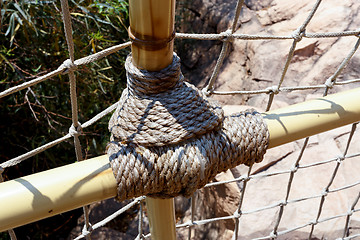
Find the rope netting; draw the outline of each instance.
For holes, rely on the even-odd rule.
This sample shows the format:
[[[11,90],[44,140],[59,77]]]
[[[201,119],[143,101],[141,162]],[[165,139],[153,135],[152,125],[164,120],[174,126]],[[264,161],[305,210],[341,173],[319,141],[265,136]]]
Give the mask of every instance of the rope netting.
[[[270,109],[276,95],[282,92],[288,92],[311,89],[316,90],[323,89],[323,96],[327,95],[329,90],[335,86],[354,84],[360,82],[360,79],[354,79],[339,81],[339,76],[359,47],[360,41],[360,30],[354,30],[338,32],[309,33],[305,30],[319,8],[321,0],[317,0],[303,23],[294,31],[285,36],[241,34],[236,32],[244,0],[238,0],[231,27],[227,31],[217,34],[198,34],[176,33],[175,38],[180,39],[209,40],[222,41],[222,47],[217,61],[209,81],[202,91],[207,95],[239,95],[268,94],[266,112]],[[240,186],[240,195],[237,210],[231,215],[206,219],[195,219],[196,205],[195,196],[191,201],[191,215],[190,220],[177,225],[177,229],[188,229],[188,239],[192,238],[193,229],[204,225],[227,220],[235,220],[234,239],[239,239],[242,219],[248,215],[259,213],[272,209],[277,209],[277,213],[272,223],[272,231],[254,239],[272,239],[309,227],[308,238],[311,239],[317,225],[326,222],[340,218],[345,218],[342,236],[338,239],[352,239],[360,237],[360,233],[351,234],[351,216],[360,211],[358,204],[360,197],[360,191],[342,213],[335,215],[323,217],[322,214],[327,197],[331,194],[340,192],[360,185],[360,179],[353,179],[353,183],[334,188],[332,184],[344,162],[360,157],[360,152],[349,152],[353,137],[356,132],[357,123],[351,126],[341,154],[332,158],[304,163],[304,155],[311,141],[308,137],[301,144],[300,151],[289,169],[269,171],[265,173],[261,171],[255,171],[250,166],[244,174],[232,180],[209,182],[204,189],[235,182]],[[237,41],[252,41],[255,40],[293,40],[288,53],[277,85],[255,90],[218,91],[214,88],[216,80],[220,72],[232,42]],[[1,173],[7,168],[18,164],[68,139],[73,137],[77,161],[83,161],[82,150],[79,139],[83,129],[93,124],[106,115],[113,112],[118,105],[118,101],[84,123],[78,122],[78,115],[79,111],[77,101],[75,72],[78,67],[97,61],[113,53],[130,46],[131,42],[120,44],[80,59],[74,59],[74,45],[72,35],[71,17],[67,0],[61,0],[62,11],[69,56],[57,69],[45,75],[8,89],[0,93],[0,98],[10,95],[61,74],[68,74],[70,81],[70,91],[72,111],[72,122],[68,134],[33,150],[0,164]],[[295,52],[297,44],[305,38],[341,38],[344,37],[356,37],[357,41],[331,76],[325,80],[323,84],[298,86],[284,86],[284,81]],[[283,199],[278,195],[278,200],[271,204],[252,209],[244,209],[244,203],[250,183],[257,179],[269,178],[276,176],[289,176]],[[329,166],[331,174],[322,191],[315,194],[291,199],[291,189],[297,172],[319,166]],[[91,223],[89,217],[89,207],[84,205],[84,225],[81,235],[74,239],[90,238],[91,232],[105,225],[134,206],[139,205],[139,229],[137,239],[145,239],[150,237],[150,233],[144,232],[144,227],[142,203],[145,197],[138,197],[119,210],[97,223]],[[301,202],[305,202],[310,199],[320,199],[314,219],[303,224],[284,229],[280,228],[284,212],[288,206]],[[16,239],[14,231],[9,229],[10,239]],[[0,180],[3,181],[0,173]]]

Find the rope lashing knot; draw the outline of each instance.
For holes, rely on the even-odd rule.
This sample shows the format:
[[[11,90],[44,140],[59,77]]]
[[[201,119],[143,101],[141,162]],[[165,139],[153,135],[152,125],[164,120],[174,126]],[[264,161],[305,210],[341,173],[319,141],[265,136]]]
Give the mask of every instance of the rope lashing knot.
[[[350,209],[347,213],[348,216],[352,216],[355,211],[352,209]]]
[[[321,196],[326,197],[328,194],[329,193],[327,188],[323,189],[323,190],[321,194]]]
[[[337,155],[337,160],[335,160],[339,163],[340,163],[345,160],[345,156],[343,155],[339,155],[338,157]]]
[[[314,226],[318,224],[319,223],[318,220],[312,220],[314,221],[310,221],[309,224]]]
[[[73,123],[69,129],[69,133],[72,137],[77,136],[79,136],[81,134],[82,130],[82,127],[79,121],[78,123],[78,127],[77,125],[76,129]]]
[[[277,238],[278,234],[277,232],[272,231],[269,236],[271,238],[269,239],[273,239]]]
[[[234,215],[233,213],[234,218],[240,218],[242,214],[242,211],[237,209],[234,213]]]
[[[300,26],[299,28],[294,31],[291,36],[292,36],[293,39],[297,42],[301,41],[302,39],[305,35],[305,30],[302,30]]]
[[[223,41],[233,42],[234,41],[234,37],[232,32],[231,29],[229,29],[225,31],[220,33],[220,37],[221,36]]]
[[[287,201],[283,201],[279,203],[279,207],[282,207],[287,205]]]
[[[123,91],[118,107],[109,121],[109,129],[111,133],[111,140],[107,147],[107,152],[114,175],[118,185],[116,198],[120,201],[143,195],[162,198],[167,198],[182,195],[189,197],[197,190],[213,179],[217,174],[240,164],[250,165],[262,160],[268,145],[269,132],[261,114],[253,110],[243,112],[225,117],[220,106],[206,97],[203,93],[190,84],[183,81],[183,77],[180,71],[180,61],[175,54],[173,62],[165,71],[157,73],[134,69],[130,55],[126,62],[128,88]],[[166,83],[161,83],[160,78],[167,79]]]
[[[209,97],[210,97],[212,93],[212,92],[215,90],[211,89],[204,88],[201,90],[204,95],[204,96]]]
[[[332,78],[331,77],[327,79],[324,85],[328,88],[331,88],[329,89],[333,88],[334,84],[334,82]]]
[[[275,95],[279,93],[280,92],[280,88],[279,90],[278,86],[273,86],[266,88],[268,94],[275,94]]]
[[[202,92],[192,85],[183,81],[184,79],[180,71],[180,58],[175,54],[173,58],[173,62],[169,66],[158,72],[150,72],[145,70],[137,69],[132,63],[132,59],[131,54],[127,59],[125,65],[127,72],[127,76],[128,88],[124,90],[120,99],[118,107],[109,122],[109,129],[112,133],[111,140],[124,143],[133,143],[144,146],[162,146],[170,144],[175,144],[198,135],[201,135],[214,129],[220,128],[223,118],[223,111],[219,104],[211,100],[206,98]]]
[[[88,229],[85,223],[82,229],[82,235],[85,236],[89,235],[92,231],[93,230],[92,227],[91,223],[89,223],[89,227]]]
[[[66,74],[70,71],[74,71],[79,67],[76,64],[69,59],[66,60],[61,64],[59,68],[65,70],[60,74]]]

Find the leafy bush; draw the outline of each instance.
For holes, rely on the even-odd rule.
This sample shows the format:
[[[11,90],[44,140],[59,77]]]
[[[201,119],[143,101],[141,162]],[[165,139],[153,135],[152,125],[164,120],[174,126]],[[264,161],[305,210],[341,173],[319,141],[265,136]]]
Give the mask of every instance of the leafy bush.
[[[18,0],[0,0],[1,15],[0,30],[0,92],[35,78],[56,69],[68,56],[66,41],[62,23],[60,1]],[[71,124],[71,110],[69,88],[69,81],[67,75],[60,75],[51,79],[6,97],[0,99],[0,130],[1,134],[0,161],[3,162],[31,150],[60,137],[66,135]],[[69,3],[72,20],[75,49],[75,60],[102,50],[108,47],[128,41],[126,25],[128,27],[128,2],[123,0],[85,0],[79,1],[71,0]],[[84,122],[117,101],[126,83],[123,65],[128,51],[124,50],[114,54],[102,60],[87,65],[78,69],[76,73],[79,111],[79,121]],[[17,166],[5,170],[4,175],[5,179],[10,179],[70,163],[76,161],[72,138],[70,140],[25,161]],[[66,235],[66,225],[60,222],[75,221],[81,212],[71,212],[46,220],[46,227],[40,222],[25,227],[27,231],[17,231],[19,239],[57,239]],[[108,116],[95,125],[84,130],[84,136],[80,136],[85,158],[102,155],[109,137],[107,126]]]
[[[12,1],[4,0],[1,7],[0,60],[1,64],[0,69],[1,74],[0,87],[1,91],[42,75],[57,68],[68,57],[66,42],[64,34],[59,2],[51,1]],[[7,146],[1,146],[0,153],[3,161],[27,151],[66,134],[71,123],[71,110],[69,92],[69,81],[67,76],[62,75],[2,99],[0,108],[2,133]],[[127,2],[120,0],[115,1],[105,0],[88,0],[78,2],[70,1],[75,49],[75,59],[80,58],[128,40],[126,27],[128,20]],[[105,59],[83,67],[76,73],[80,113],[79,117],[80,121],[85,121],[117,100],[125,84],[125,73],[123,67],[124,60],[127,52],[123,51],[112,55]],[[87,156],[97,155],[104,144],[107,133],[106,119],[96,128],[91,129],[92,134],[87,135],[83,140]],[[69,153],[61,152],[66,155],[64,159],[55,152],[49,151],[44,155],[49,165],[49,160],[56,165],[69,162],[69,157],[73,155],[73,147],[68,145]],[[35,167],[34,171],[43,170]],[[38,156],[35,160],[40,161]]]

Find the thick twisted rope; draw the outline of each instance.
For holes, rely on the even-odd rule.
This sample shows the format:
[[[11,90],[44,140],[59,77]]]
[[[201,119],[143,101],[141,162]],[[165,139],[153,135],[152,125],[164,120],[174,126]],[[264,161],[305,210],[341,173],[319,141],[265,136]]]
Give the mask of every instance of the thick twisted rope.
[[[124,90],[118,106],[109,123],[109,129],[112,133],[111,141],[108,145],[107,151],[115,177],[118,183],[118,190],[117,199],[121,201],[127,199],[144,195],[164,198],[173,197],[179,195],[189,196],[197,189],[202,187],[211,180],[216,174],[241,164],[251,165],[252,163],[261,161],[268,145],[269,133],[260,113],[253,111],[244,112],[224,118],[222,108],[207,98],[203,93],[190,84],[184,82],[180,69],[180,60],[175,54],[171,65],[159,72],[150,72],[138,69],[131,63],[132,59],[130,55],[126,62],[128,81],[128,88]]]
[[[133,143],[144,146],[162,146],[170,144],[175,144],[210,131],[219,128],[223,118],[223,111],[218,104],[205,98],[204,94],[192,85],[183,81],[183,77],[180,71],[180,59],[174,54],[173,62],[170,66],[158,72],[149,72],[145,70],[139,70],[131,62],[131,56],[129,56],[126,62],[126,66],[128,79],[128,88],[123,91],[117,110],[113,115],[109,123],[109,128],[112,134],[112,141],[127,143]]]
[[[259,113],[253,111],[251,112],[243,112],[229,117],[225,117],[222,129],[213,131],[196,138],[177,145],[157,147],[146,147],[133,144],[123,144],[114,141],[109,143],[107,151],[115,177],[118,183],[118,192],[117,199],[120,201],[138,196],[145,195],[164,198],[173,197],[181,194],[187,197],[191,196],[195,190],[202,187],[207,183],[214,178],[216,174],[241,164],[251,165],[252,163],[261,161],[268,145],[268,139],[269,135],[267,127]]]

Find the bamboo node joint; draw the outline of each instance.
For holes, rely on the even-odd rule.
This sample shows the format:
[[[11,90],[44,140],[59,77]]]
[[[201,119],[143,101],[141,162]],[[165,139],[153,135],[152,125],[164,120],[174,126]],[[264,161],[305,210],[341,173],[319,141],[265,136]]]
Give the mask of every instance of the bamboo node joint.
[[[175,31],[173,31],[171,35],[167,38],[163,39],[156,39],[149,36],[145,36],[137,33],[129,27],[128,30],[128,34],[131,41],[134,45],[141,49],[152,51],[159,50],[165,48],[175,37]]]

